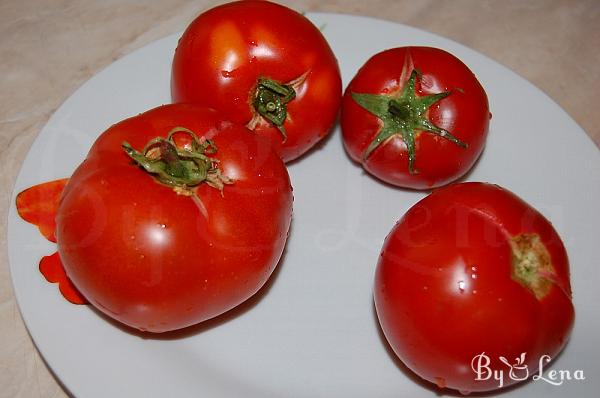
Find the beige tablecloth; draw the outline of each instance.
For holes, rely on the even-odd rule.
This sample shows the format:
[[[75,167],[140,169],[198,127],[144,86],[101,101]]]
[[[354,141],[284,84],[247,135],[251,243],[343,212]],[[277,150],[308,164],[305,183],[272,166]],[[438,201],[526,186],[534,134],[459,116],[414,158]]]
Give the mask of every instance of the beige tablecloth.
[[[214,1],[165,0],[161,1],[117,0],[96,1],[92,0],[3,0],[0,4],[0,139],[2,218],[6,220],[13,184],[24,157],[36,136],[52,114],[75,89],[100,70],[122,56],[154,40],[183,29],[200,11],[218,3]],[[600,146],[600,102],[596,97],[600,90],[600,2],[596,0],[458,0],[448,1],[426,0],[338,0],[334,1],[295,0],[282,2],[298,10],[336,12],[377,17],[417,27],[454,39],[502,63],[537,85],[566,110],[583,128],[596,144]],[[63,397],[67,394],[51,374],[35,349],[20,316],[11,286],[6,251],[6,227],[0,233],[2,251],[0,270],[0,397]]]

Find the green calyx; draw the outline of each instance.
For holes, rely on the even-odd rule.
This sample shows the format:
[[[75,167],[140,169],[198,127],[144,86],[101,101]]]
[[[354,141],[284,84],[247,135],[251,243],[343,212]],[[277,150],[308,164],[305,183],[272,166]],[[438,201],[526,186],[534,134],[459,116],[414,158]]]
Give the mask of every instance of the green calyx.
[[[233,183],[230,179],[222,174],[218,166],[218,160],[208,156],[216,153],[217,149],[212,141],[202,138],[198,138],[192,131],[182,127],[177,127],[170,131],[166,138],[156,137],[148,142],[142,152],[137,151],[127,142],[122,142],[122,148],[133,161],[161,183],[172,187],[179,194],[193,196],[192,188],[204,182],[222,192],[224,184]],[[179,148],[175,143],[174,135],[180,133],[187,134],[191,139],[189,144]]]
[[[265,119],[272,124],[279,130],[283,137],[283,142],[287,140],[287,135],[283,125],[287,116],[287,104],[296,97],[296,92],[292,84],[282,84],[274,80],[266,78],[259,78],[254,93],[252,103],[256,112]]]
[[[414,68],[402,92],[396,95],[384,95],[360,93],[352,93],[352,98],[363,108],[383,121],[383,126],[362,155],[363,161],[367,159],[375,149],[392,137],[399,135],[406,145],[408,156],[408,167],[410,175],[417,173],[414,166],[415,158],[415,144],[416,132],[421,131],[437,135],[450,141],[461,148],[467,148],[468,144],[461,141],[446,130],[435,125],[427,118],[427,111],[435,103],[450,95],[452,91],[423,96],[417,96],[415,90],[416,79],[421,73]]]

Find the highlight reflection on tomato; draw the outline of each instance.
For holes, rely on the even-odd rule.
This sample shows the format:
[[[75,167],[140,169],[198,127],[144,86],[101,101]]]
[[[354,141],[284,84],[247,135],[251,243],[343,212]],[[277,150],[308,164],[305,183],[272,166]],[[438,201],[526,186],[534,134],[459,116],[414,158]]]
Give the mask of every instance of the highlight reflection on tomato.
[[[173,101],[197,103],[217,109],[228,119],[246,126],[257,134],[268,138],[275,149],[286,162],[299,157],[329,133],[337,117],[341,100],[341,78],[336,58],[321,32],[304,16],[284,6],[266,1],[247,0],[228,3],[211,9],[198,16],[188,27],[179,41],[173,60],[171,88]]]
[[[567,254],[560,238],[548,220],[517,196],[495,185],[480,183],[463,183],[440,188],[412,207],[393,228],[384,243],[375,276],[374,298],[379,320],[385,335],[395,353],[411,370],[424,379],[442,386],[466,392],[493,390],[498,387],[498,381],[493,379],[477,381],[470,364],[475,356],[484,353],[491,359],[490,370],[507,370],[500,358],[518,359],[526,352],[524,365],[528,366],[531,375],[537,371],[539,360],[545,354],[554,359],[568,341],[574,320]],[[503,386],[515,383],[505,371]]]
[[[250,297],[267,281],[282,254],[291,220],[292,192],[287,170],[268,142],[249,135],[245,129],[222,119],[215,110],[192,105],[177,104],[159,107],[116,124],[101,135],[65,187],[56,218],[58,249],[68,277],[91,304],[112,318],[141,330],[161,332],[182,328],[221,314]]]

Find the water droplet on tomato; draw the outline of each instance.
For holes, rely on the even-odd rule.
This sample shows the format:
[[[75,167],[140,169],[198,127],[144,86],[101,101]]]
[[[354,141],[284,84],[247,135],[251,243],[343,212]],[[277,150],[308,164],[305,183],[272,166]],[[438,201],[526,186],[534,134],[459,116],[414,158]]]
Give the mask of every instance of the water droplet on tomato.
[[[139,258],[142,259],[146,258],[145,257],[145,255],[141,254],[140,254]]]
[[[461,280],[462,281],[458,281],[458,287],[460,292],[463,293],[465,289],[465,282]]]
[[[131,235],[130,238],[131,240],[135,240],[136,239],[135,235]]]
[[[221,71],[221,75],[226,78],[233,78],[237,76],[239,67],[238,69],[234,69],[230,71],[224,70]]]
[[[163,229],[167,228],[166,227],[166,225],[164,224],[160,224],[160,228]]]
[[[473,279],[477,279],[477,273],[476,275],[477,269],[477,268],[475,265],[471,267],[472,275],[471,273],[471,278]]]

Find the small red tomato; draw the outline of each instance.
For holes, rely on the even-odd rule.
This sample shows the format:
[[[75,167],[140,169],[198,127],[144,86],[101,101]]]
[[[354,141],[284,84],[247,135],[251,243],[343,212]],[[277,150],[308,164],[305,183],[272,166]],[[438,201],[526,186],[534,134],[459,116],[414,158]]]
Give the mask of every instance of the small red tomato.
[[[110,317],[141,330],[161,332],[182,328],[216,316],[234,307],[254,294],[268,279],[280,258],[286,241],[292,213],[292,191],[286,167],[266,140],[249,135],[245,128],[223,120],[216,111],[189,104],[176,104],[159,107],[113,125],[97,139],[84,162],[77,169],[65,187],[56,217],[58,250],[68,277],[91,304]]]
[[[572,303],[567,254],[560,238],[548,220],[522,200],[510,192],[495,185],[480,183],[463,183],[448,186],[435,191],[410,209],[394,227],[383,245],[375,276],[374,299],[380,324],[393,350],[404,363],[419,376],[438,385],[466,392],[491,390],[516,383],[520,379],[536,374],[540,360],[545,354],[554,359],[566,344],[574,322],[574,308]],[[503,376],[501,381],[491,374]]]
[[[227,119],[246,126],[258,134],[269,138],[274,148],[286,162],[299,157],[329,133],[336,120],[341,100],[341,80],[337,60],[321,32],[304,16],[284,6],[264,1],[249,0],[229,3],[211,9],[198,16],[189,26],[180,39],[173,59],[171,87],[173,102],[193,102],[214,108],[222,112]]]
[[[367,171],[385,182],[402,187],[417,189],[427,189],[444,185],[461,177],[471,168],[483,150],[488,130],[490,115],[486,93],[474,75],[464,63],[446,51],[427,47],[400,47],[380,52],[368,60],[349,84],[343,97],[341,124],[344,145],[351,158],[360,163]]]

